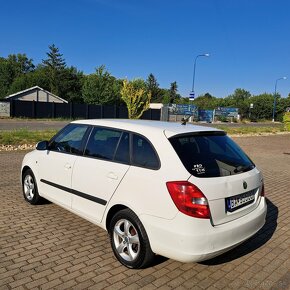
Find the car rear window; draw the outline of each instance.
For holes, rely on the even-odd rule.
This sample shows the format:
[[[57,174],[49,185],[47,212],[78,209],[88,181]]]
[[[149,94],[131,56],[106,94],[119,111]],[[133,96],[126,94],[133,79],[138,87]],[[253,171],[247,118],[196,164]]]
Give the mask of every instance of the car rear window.
[[[233,175],[248,171],[254,168],[255,166],[249,158],[236,143],[223,132],[217,132],[203,132],[196,134],[188,134],[171,137],[169,140],[183,164],[189,173],[197,177],[205,178],[208,177],[217,177]]]
[[[155,169],[155,170],[159,169],[160,165],[159,160],[155,151],[151,144],[143,137],[139,135],[133,134],[132,151],[132,165],[138,166],[150,169]]]

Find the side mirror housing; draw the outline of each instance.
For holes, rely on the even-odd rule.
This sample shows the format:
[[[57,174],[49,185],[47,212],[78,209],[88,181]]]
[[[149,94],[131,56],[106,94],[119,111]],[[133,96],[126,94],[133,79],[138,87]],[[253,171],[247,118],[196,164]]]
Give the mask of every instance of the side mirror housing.
[[[36,150],[48,150],[48,141],[42,141],[38,142],[36,146]]]

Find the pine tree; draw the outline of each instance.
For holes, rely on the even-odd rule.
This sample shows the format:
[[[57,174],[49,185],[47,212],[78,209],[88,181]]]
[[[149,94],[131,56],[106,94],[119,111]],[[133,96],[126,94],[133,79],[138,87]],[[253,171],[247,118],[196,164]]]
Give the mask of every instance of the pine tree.
[[[50,86],[50,91],[58,96],[59,92],[60,82],[61,76],[64,71],[66,67],[66,63],[64,57],[63,59],[63,55],[59,52],[59,48],[58,48],[53,44],[49,46],[49,52],[45,53],[47,54],[47,59],[43,60],[42,62],[46,68],[49,80]]]
[[[177,96],[177,87],[178,89],[177,82],[175,81],[171,83],[170,86],[169,95],[170,93],[170,103],[174,103],[175,100]]]
[[[146,83],[148,89],[151,93],[151,101],[154,102],[161,102],[163,97],[160,93],[159,85],[156,78],[155,77],[151,72],[147,78]]]

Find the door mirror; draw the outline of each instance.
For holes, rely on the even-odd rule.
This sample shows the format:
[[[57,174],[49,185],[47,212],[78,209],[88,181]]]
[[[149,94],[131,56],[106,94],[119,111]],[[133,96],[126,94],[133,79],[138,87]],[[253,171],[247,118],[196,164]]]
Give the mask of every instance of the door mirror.
[[[41,141],[39,142],[38,142],[36,146],[36,150],[47,150],[48,148],[48,141]]]

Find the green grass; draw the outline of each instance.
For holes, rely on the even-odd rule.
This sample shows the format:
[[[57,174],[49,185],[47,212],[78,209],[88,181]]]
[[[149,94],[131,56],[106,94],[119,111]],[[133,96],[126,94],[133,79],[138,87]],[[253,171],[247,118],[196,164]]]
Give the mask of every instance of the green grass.
[[[281,126],[277,126],[273,127],[269,126],[265,127],[250,127],[252,126],[244,127],[229,127],[221,125],[217,125],[214,127],[221,129],[225,131],[230,135],[234,135],[239,134],[243,135],[248,134],[254,134],[252,135],[267,133],[271,133],[273,134],[286,131],[282,123]]]
[[[14,145],[31,144],[35,144],[40,141],[44,140],[48,140],[58,131],[56,130],[47,130],[33,131],[25,129],[16,129],[18,130],[4,131],[0,131],[0,144],[3,145]]]

